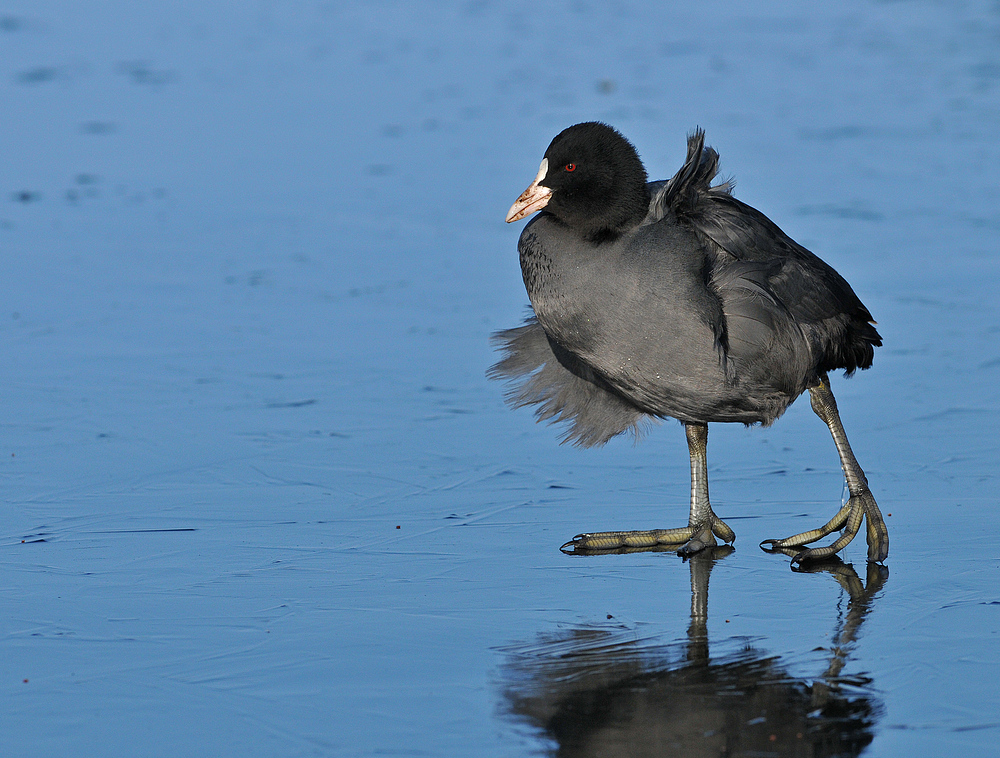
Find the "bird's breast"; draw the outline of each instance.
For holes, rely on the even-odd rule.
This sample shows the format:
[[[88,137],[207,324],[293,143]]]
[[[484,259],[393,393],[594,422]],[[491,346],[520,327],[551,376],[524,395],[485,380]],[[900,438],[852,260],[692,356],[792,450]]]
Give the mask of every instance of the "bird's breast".
[[[697,376],[699,381],[713,381],[721,369],[713,329],[702,316],[704,309],[693,307],[705,291],[699,262],[680,255],[669,230],[641,228],[613,243],[591,244],[569,236],[563,228],[541,216],[524,230],[519,245],[524,282],[536,317],[548,336],[630,398],[648,394],[668,394]]]

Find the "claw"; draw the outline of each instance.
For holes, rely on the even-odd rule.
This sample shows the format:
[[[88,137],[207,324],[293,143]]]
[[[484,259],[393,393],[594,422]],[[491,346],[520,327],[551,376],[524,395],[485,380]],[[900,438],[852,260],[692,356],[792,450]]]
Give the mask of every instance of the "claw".
[[[784,552],[789,548],[800,547],[823,538],[836,530],[843,529],[843,534],[828,546],[806,549],[796,553],[792,559],[793,565],[830,559],[851,542],[858,532],[863,520],[867,521],[868,561],[881,562],[888,556],[888,532],[875,500],[867,489],[852,496],[849,500],[827,524],[820,528],[805,532],[783,539],[768,539],[760,543],[761,549],[770,552]]]
[[[559,550],[566,554],[573,554],[576,550],[576,546],[588,535],[583,534],[579,534],[574,536],[571,540],[562,545]]]

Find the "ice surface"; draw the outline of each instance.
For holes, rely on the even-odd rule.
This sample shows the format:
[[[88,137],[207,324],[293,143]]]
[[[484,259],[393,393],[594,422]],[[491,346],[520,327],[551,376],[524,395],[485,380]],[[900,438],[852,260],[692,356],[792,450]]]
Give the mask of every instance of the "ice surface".
[[[0,283],[0,700],[1,753],[11,756],[521,755],[550,751],[639,755],[637,744],[717,751],[721,733],[765,740],[732,748],[790,754],[807,744],[819,754],[990,755],[1000,737],[1000,561],[998,555],[1000,328],[1000,10],[991,2],[702,3],[278,2],[78,3],[30,1],[0,9]],[[506,210],[531,178],[551,137],[567,125],[597,118],[617,125],[638,147],[652,178],[668,178],[682,162],[687,131],[702,126],[739,194],[842,272],[877,318],[885,341],[872,370],[833,384],[848,432],[891,529],[889,575],[866,573],[861,539],[844,552],[855,571],[797,574],[756,542],[819,525],[837,508],[842,482],[830,435],[802,401],[770,430],[713,425],[708,453],[714,507],[738,532],[737,550],[711,566],[661,553],[574,559],[557,548],[580,530],[677,526],[687,514],[687,452],[679,427],[667,422],[637,447],[620,440],[599,451],[557,447],[555,431],[503,406],[501,388],[485,379],[491,331],[519,324],[527,306]]]

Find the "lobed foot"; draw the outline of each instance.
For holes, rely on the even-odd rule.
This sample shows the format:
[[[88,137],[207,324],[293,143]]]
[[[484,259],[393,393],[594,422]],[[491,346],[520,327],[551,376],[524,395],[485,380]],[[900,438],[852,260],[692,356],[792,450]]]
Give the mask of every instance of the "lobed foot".
[[[712,513],[711,524],[700,527],[688,527],[672,529],[661,529],[641,531],[616,531],[579,534],[559,548],[566,554],[589,554],[611,552],[632,549],[648,550],[657,548],[675,550],[682,556],[687,556],[717,545],[716,537],[729,544],[735,540],[735,534],[732,529]]]
[[[766,551],[788,553],[790,548],[800,547],[823,538],[836,530],[843,530],[842,535],[827,547],[810,548],[797,552],[792,559],[793,563],[830,559],[852,541],[859,531],[863,520],[867,521],[868,562],[883,562],[888,554],[889,541],[887,527],[872,494],[866,489],[851,498],[825,526],[782,539],[771,539],[762,541],[759,546]]]

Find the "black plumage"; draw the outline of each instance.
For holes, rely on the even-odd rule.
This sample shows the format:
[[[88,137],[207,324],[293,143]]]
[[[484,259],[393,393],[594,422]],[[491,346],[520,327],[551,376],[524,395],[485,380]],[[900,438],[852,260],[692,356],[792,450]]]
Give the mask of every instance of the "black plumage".
[[[564,439],[581,446],[597,446],[626,431],[639,432],[645,420],[672,417],[690,425],[727,422],[772,424],[803,391],[824,386],[826,373],[839,368],[849,374],[869,367],[881,340],[869,312],[846,281],[834,269],[786,235],[762,213],[733,197],[731,181],[711,186],[718,172],[719,154],[704,145],[704,133],[697,129],[689,138],[686,162],[670,181],[649,183],[635,148],[611,126],[587,122],[566,129],[550,143],[535,181],[512,207],[508,222],[541,210],[523,230],[518,245],[524,281],[534,313],[523,326],[493,335],[504,356],[489,372],[490,377],[509,381],[507,399],[513,406],[536,405],[537,418],[567,423]]]

